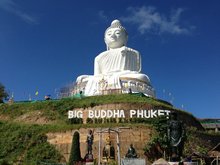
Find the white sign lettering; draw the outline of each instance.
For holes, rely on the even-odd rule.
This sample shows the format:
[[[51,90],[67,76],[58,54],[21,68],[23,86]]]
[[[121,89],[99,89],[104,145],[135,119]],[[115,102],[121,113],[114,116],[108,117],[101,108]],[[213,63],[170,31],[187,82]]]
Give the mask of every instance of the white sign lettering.
[[[71,118],[83,118],[83,116],[82,111],[68,111],[68,116],[69,120]]]
[[[170,110],[164,110],[158,109],[160,110],[156,110],[150,109],[152,110],[88,110],[87,116],[84,117],[89,118],[158,118],[156,117],[167,115],[167,117],[170,113]],[[68,111],[68,117],[69,119],[74,118],[83,118],[83,112],[80,110],[71,110],[73,111]],[[128,113],[125,113],[126,112]]]

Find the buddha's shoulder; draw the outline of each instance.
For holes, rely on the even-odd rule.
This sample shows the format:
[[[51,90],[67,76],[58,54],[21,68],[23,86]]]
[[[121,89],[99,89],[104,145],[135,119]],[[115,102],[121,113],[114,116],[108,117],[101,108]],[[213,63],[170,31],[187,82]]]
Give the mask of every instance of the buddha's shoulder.
[[[138,54],[140,53],[136,50],[135,49],[124,46],[123,48],[122,46],[122,49],[128,52],[135,53],[133,54]]]
[[[109,51],[105,51],[103,52],[102,52],[95,57],[95,59],[99,59],[103,57],[104,56],[109,53]]]

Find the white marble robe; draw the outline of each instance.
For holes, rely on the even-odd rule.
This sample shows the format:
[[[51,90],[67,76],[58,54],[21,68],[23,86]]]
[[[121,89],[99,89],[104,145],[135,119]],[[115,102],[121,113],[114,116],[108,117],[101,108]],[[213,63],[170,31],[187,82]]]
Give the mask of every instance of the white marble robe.
[[[94,67],[94,76],[90,76],[87,84],[85,90],[85,95],[88,96],[97,95],[101,94],[100,91],[100,81],[102,80],[106,81],[106,83],[108,87],[108,89],[121,89],[120,76],[122,76],[140,74],[141,68],[141,59],[139,54],[138,51],[128,48],[124,46],[124,47],[109,50],[104,52],[100,54],[95,58]]]
[[[133,71],[140,72],[141,70],[141,59],[138,51],[132,49],[124,46],[123,47],[115,49],[111,49],[100,54],[95,58],[94,67],[94,75],[104,74],[104,75],[115,72],[129,71]]]

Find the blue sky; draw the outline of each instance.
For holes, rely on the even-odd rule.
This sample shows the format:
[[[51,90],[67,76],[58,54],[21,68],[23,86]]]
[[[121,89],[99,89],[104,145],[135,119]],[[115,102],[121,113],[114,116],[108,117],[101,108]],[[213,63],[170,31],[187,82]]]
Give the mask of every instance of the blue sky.
[[[30,94],[33,99],[43,99],[45,94],[51,94],[53,98],[56,97],[55,91],[67,84],[73,82],[79,75],[86,74],[93,74],[93,60],[99,53],[106,50],[103,38],[105,30],[114,19],[119,19],[127,30],[129,35],[128,46],[139,51],[142,57],[142,73],[146,74],[150,77],[153,87],[156,89],[157,97],[172,102],[175,107],[184,109],[199,118],[219,118],[220,116],[220,43],[220,35],[219,31],[220,27],[220,1],[216,0],[209,1],[195,0],[191,1],[173,0],[141,0],[137,1],[131,0],[113,0],[109,1],[95,0],[83,0],[79,1],[67,0],[24,0],[20,1],[10,0],[0,0],[0,60],[1,72],[0,81],[14,96],[15,100],[27,100]],[[39,91],[39,95],[35,96],[35,91]]]

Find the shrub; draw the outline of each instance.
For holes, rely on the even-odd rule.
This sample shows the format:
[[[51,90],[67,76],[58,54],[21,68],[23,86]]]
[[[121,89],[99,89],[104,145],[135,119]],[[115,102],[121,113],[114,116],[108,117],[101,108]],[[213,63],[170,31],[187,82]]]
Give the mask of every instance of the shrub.
[[[167,132],[167,120],[166,116],[161,116],[160,118],[159,116],[157,120],[153,120],[152,123],[153,126],[157,132],[151,139],[147,144],[144,149],[145,153],[146,156],[150,159],[154,157],[159,158],[163,156],[163,152],[168,149]]]
[[[52,162],[58,162],[60,161],[62,157],[59,152],[55,149],[56,148],[47,142],[47,137],[40,126],[36,125],[20,125],[12,123],[4,123],[3,121],[1,125],[0,123],[0,133],[1,131],[0,138],[0,165],[5,164],[16,164],[20,161],[23,165],[27,165],[34,164],[38,160],[44,160],[46,159],[51,161]]]
[[[93,119],[89,118],[87,118],[86,123],[88,124],[92,124],[93,123]]]
[[[82,118],[72,118],[68,120],[68,123],[73,124],[82,124],[83,122]]]
[[[78,162],[82,160],[81,156],[80,147],[80,141],[79,143],[80,137],[79,132],[75,131],[77,132],[74,132],[72,143],[71,151],[69,161],[69,165],[74,165]]]

